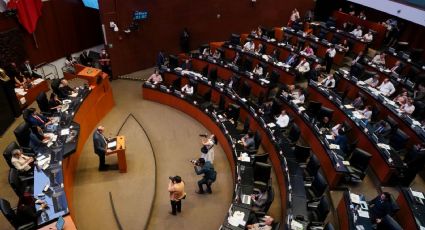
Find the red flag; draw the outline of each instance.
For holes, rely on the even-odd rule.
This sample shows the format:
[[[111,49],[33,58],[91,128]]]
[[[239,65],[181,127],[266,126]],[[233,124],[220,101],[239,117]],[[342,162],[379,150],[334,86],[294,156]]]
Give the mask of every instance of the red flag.
[[[7,5],[8,9],[16,9],[18,14],[18,18],[20,22],[29,33],[34,33],[38,19],[41,15],[42,1],[40,0],[8,0]]]

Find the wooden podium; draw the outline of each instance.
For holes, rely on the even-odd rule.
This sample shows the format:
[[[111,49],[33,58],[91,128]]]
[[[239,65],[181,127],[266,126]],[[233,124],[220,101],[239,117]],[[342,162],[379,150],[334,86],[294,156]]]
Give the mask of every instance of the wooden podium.
[[[117,136],[116,141],[116,149],[111,153],[109,155],[115,154],[116,152],[118,159],[118,166],[120,173],[125,173],[127,172],[127,168],[125,152],[125,137],[123,136]]]
[[[81,71],[77,72],[77,76],[80,78],[85,79],[88,81],[89,85],[94,85],[99,75],[100,76],[102,73],[103,72],[99,69],[94,68],[90,67],[84,67]]]

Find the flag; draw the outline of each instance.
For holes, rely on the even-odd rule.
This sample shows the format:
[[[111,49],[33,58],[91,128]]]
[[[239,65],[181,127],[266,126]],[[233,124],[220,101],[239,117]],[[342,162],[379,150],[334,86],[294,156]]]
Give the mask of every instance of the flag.
[[[32,34],[35,31],[38,19],[41,15],[42,1],[40,0],[2,0],[7,3],[7,8],[10,9],[15,9],[17,10],[17,14],[19,21],[22,25],[28,32]]]

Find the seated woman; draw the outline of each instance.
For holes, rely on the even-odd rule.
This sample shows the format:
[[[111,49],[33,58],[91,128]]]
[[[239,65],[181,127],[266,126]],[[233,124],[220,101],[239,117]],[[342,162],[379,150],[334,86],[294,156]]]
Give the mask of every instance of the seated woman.
[[[33,157],[28,156],[24,155],[21,149],[14,149],[12,152],[12,156],[11,161],[14,166],[18,171],[23,172],[31,172],[32,170],[34,159]]]
[[[408,97],[408,93],[406,89],[404,88],[402,88],[402,92],[393,99],[393,101],[397,103],[397,104],[401,106],[405,104],[407,101]]]
[[[257,76],[262,76],[263,74],[263,69],[261,65],[259,64],[257,64],[255,68],[253,70],[253,74]]]
[[[155,84],[161,83],[163,80],[160,74],[159,73],[158,69],[155,69],[153,74],[146,80],[149,82]]]
[[[301,53],[308,57],[309,56],[314,55],[314,50],[310,47],[311,46],[307,44],[303,50],[302,49]]]
[[[342,43],[340,45],[345,52],[348,52],[349,50],[349,45],[347,39],[344,39]]]
[[[381,53],[380,55],[379,53],[372,59],[372,63],[378,65],[385,66],[386,61],[385,60],[385,55],[386,57],[385,53]]]
[[[414,110],[415,112],[415,107],[413,103],[413,99],[412,98],[408,98],[405,104],[400,107],[401,112],[409,115],[413,114]]]
[[[191,83],[189,83],[187,84],[181,88],[181,90],[184,94],[189,95],[193,95],[194,91],[194,89]]]

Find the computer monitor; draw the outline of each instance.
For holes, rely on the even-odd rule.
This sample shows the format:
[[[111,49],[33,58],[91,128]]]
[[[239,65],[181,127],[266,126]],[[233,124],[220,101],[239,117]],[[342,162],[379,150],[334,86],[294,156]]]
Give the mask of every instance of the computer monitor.
[[[178,57],[174,55],[169,55],[169,68],[172,69],[177,68],[179,66],[178,61]]]
[[[227,113],[229,117],[229,118],[233,119],[233,121],[237,122],[239,118],[240,112],[240,106],[235,104],[229,104],[228,108],[228,112]]]
[[[148,12],[144,11],[135,11],[133,15],[133,20],[135,20],[135,21],[147,19],[148,16]]]
[[[233,45],[240,45],[240,35],[236,34],[232,34],[230,39],[230,43]]]

